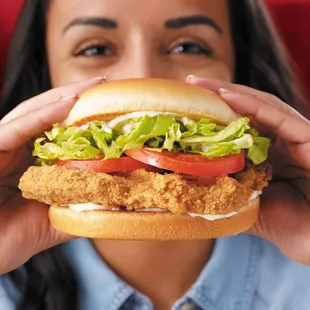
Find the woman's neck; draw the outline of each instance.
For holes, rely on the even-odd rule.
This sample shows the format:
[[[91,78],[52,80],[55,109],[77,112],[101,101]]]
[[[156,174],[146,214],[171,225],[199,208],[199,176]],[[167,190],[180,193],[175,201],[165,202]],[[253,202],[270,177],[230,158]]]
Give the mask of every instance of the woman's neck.
[[[154,305],[155,309],[170,309],[172,305],[177,299],[181,298],[196,280],[205,265],[211,256],[213,245],[213,240],[195,241],[168,241],[164,242],[156,241],[120,241],[92,240],[96,249],[101,256],[119,276],[136,289],[150,298]]]

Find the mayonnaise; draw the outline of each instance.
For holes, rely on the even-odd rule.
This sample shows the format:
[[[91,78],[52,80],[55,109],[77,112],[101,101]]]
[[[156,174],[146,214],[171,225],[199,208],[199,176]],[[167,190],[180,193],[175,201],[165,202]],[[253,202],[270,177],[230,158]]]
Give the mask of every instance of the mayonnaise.
[[[111,208],[105,207],[101,205],[92,203],[84,203],[80,204],[70,204],[68,205],[70,209],[76,212],[94,211],[97,210],[116,211],[120,211],[120,208]],[[207,214],[187,213],[187,214],[192,217],[201,217],[207,220],[212,221],[213,221],[218,219],[229,218],[239,213],[234,211],[226,214]],[[134,213],[135,212],[168,212],[170,211],[160,208],[142,208],[140,209],[135,209]],[[252,195],[250,196],[249,201],[253,200],[259,196],[262,192],[263,191],[253,191]]]
[[[217,215],[215,214],[203,214],[189,213],[187,214],[193,217],[201,217],[207,220],[211,221],[224,218],[228,218],[233,216],[239,213],[234,211],[230,213]],[[253,191],[253,192],[248,201],[254,200],[256,198],[263,193],[261,192],[263,191]]]
[[[70,209],[76,212],[92,211],[99,210],[116,211],[120,211],[120,208],[111,208],[105,207],[101,205],[92,203],[84,203],[80,204],[70,204],[68,205]],[[136,209],[135,212],[168,212],[167,210],[159,208],[150,208],[146,209]]]
[[[77,212],[94,211],[99,210],[114,211],[118,211],[121,209],[117,208],[107,208],[103,206],[97,204],[89,203],[85,203],[83,204],[69,204],[69,208],[74,211]],[[234,215],[238,213],[236,212],[231,212],[231,213],[223,215],[204,214],[188,213],[187,214],[193,217],[201,217],[207,220],[213,221],[214,220],[233,216]],[[146,208],[142,209],[137,209],[133,212],[170,212],[166,210],[159,208]]]
[[[76,212],[92,211],[97,210],[119,210],[119,208],[107,208],[101,205],[96,204],[92,203],[83,203],[81,204],[70,204],[68,205],[70,209]]]
[[[136,112],[130,113],[117,117],[109,122],[108,125],[109,127],[113,128],[119,124],[129,119],[135,118],[139,118],[144,116],[147,115],[151,117],[154,117],[158,115],[165,115],[180,116],[180,114],[169,112],[151,111],[138,111],[140,112]]]
[[[103,123],[101,124],[103,124],[102,128],[105,132],[110,133],[112,133],[112,129],[107,125]],[[80,126],[78,126],[79,129],[84,130],[88,130],[89,128],[89,124],[91,123],[88,123],[84,124]]]
[[[204,214],[190,213],[186,213],[189,215],[193,217],[201,217],[207,220],[212,221],[219,219],[231,217],[237,214],[239,212],[230,212],[232,213],[218,215],[214,214]]]
[[[127,125],[123,126],[123,132],[127,135],[129,135],[131,132],[131,126],[132,128],[131,124],[125,124]]]
[[[249,201],[256,199],[258,196],[262,194],[262,191],[253,191],[252,195],[250,196]]]
[[[169,212],[168,210],[160,208],[144,208],[140,209],[135,209],[135,213],[136,211],[141,212]]]

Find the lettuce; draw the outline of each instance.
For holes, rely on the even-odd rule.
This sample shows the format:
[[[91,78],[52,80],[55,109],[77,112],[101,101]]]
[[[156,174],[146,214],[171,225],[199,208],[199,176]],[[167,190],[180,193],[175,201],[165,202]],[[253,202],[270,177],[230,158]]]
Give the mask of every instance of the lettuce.
[[[102,153],[96,144],[94,139],[92,130],[89,128],[85,129],[81,129],[77,127],[71,127],[66,129],[54,127],[50,132],[46,132],[46,138],[40,138],[35,141],[33,155],[39,157],[40,159],[51,160],[58,158],[63,160],[68,159],[90,159],[94,158]]]
[[[182,134],[181,130],[180,129],[180,124],[176,123],[174,123],[169,129],[165,136],[165,140],[162,146],[162,149],[165,149],[169,151],[176,151],[178,150],[175,150],[176,142],[178,142],[181,140]]]
[[[255,165],[257,165],[263,162],[267,159],[268,155],[268,151],[270,144],[270,139],[269,139],[265,137],[253,137],[253,145],[248,149],[247,154],[248,156]]]
[[[144,146],[156,149],[158,151],[167,150],[173,152],[182,151],[186,153],[200,154],[210,158],[223,157],[245,151],[249,159],[255,164],[259,164],[267,159],[270,142],[268,138],[260,137],[256,129],[251,128],[247,117],[242,117],[226,126],[220,126],[208,119],[203,118],[198,121],[193,120],[186,117],[180,118],[168,115],[159,115],[152,117],[145,115],[143,117],[127,119],[113,128],[103,122],[93,122],[80,127],[70,127],[66,129],[55,126],[52,130],[46,133],[46,138],[40,138],[35,141],[33,155],[38,157],[42,164],[47,164],[56,158],[63,159],[91,159],[103,154],[105,158],[119,158],[127,149],[140,149]]]
[[[248,118],[240,118],[235,121],[231,123],[225,128],[217,132],[213,131],[216,127],[216,126],[210,130],[204,128],[204,131],[198,132],[190,137],[182,139],[183,144],[201,143],[208,144],[213,144],[230,141],[234,139],[239,138],[243,136],[246,130],[250,129],[249,122]],[[211,124],[206,124],[209,125]]]

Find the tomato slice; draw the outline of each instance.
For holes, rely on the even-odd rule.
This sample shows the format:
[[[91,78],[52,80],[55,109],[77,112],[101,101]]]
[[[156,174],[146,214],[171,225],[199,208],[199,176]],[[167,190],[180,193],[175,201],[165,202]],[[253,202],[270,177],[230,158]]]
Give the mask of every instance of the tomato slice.
[[[170,170],[177,173],[181,173],[204,176],[222,176],[240,171],[244,168],[245,161],[243,152],[236,155],[226,156],[228,157],[210,159],[202,155],[186,154],[179,152],[172,152],[166,151],[158,152],[145,148],[141,150],[129,150],[125,151],[126,155],[144,163],[163,169]]]
[[[117,172],[133,171],[135,170],[144,169],[148,171],[152,171],[155,172],[160,170],[155,167],[136,160],[130,157],[122,157],[117,159],[95,160],[65,160],[55,159],[54,164],[60,166],[65,166],[69,167],[82,169],[89,170],[96,172],[108,173]]]

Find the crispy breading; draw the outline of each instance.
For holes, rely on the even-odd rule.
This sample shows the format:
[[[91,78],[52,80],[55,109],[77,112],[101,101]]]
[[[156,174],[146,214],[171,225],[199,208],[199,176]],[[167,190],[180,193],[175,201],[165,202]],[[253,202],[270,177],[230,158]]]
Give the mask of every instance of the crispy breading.
[[[271,167],[268,163],[264,163],[260,165],[256,166],[254,166],[248,163],[245,168],[241,171],[235,174],[234,177],[237,181],[255,190],[259,191],[263,189],[263,188],[267,186],[272,177]]]
[[[169,174],[162,174],[140,170],[115,176],[103,173],[97,173],[85,170],[54,166],[48,167],[31,167],[25,172],[20,181],[19,187],[22,191],[23,197],[40,201],[49,204],[65,205],[92,202],[109,208],[120,207],[130,210],[145,208],[162,208],[177,214],[182,214],[188,212],[203,214],[225,214],[233,211],[237,211],[246,203],[253,192],[252,188],[257,181],[251,177],[244,183],[227,176],[214,178],[214,182],[198,177],[190,177],[173,173]]]

